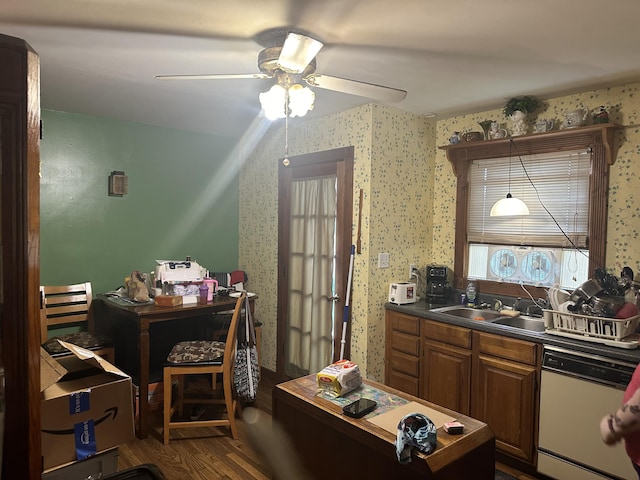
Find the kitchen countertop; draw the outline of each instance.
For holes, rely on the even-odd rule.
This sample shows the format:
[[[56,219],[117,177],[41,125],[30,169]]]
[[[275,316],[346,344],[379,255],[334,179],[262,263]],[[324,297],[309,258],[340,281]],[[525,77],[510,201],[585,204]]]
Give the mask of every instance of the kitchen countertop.
[[[424,301],[420,301],[412,304],[398,305],[390,303],[385,304],[385,309],[401,312],[406,314],[481,331],[548,345],[552,345],[603,357],[628,362],[634,365],[640,363],[640,348],[631,349],[614,347],[602,344],[559,336],[542,332],[535,332],[513,327],[506,326],[457,317],[443,313],[435,312],[431,310],[457,304],[429,304]]]

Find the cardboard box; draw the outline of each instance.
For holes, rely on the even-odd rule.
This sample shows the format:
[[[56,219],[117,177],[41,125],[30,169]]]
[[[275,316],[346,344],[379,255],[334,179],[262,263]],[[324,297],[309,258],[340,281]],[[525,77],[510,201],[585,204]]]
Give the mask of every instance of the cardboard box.
[[[69,344],[60,342],[75,355],[54,359],[41,348],[41,402],[42,412],[41,427],[43,466],[44,470],[86,458],[132,440],[135,434],[134,429],[132,383],[130,377],[91,351]]]
[[[179,306],[183,304],[183,296],[165,295],[156,295],[154,298],[155,304],[159,306],[165,306],[170,307]]]
[[[163,407],[164,393],[164,386],[163,382],[156,382],[148,385],[148,405],[149,411],[155,411],[160,409]],[[137,420],[139,414],[139,386],[134,384],[135,406],[135,410],[134,412]]]
[[[108,475],[118,472],[118,449],[117,447],[80,461],[74,462],[65,466],[45,471],[41,476],[41,480],[81,480],[100,479]]]

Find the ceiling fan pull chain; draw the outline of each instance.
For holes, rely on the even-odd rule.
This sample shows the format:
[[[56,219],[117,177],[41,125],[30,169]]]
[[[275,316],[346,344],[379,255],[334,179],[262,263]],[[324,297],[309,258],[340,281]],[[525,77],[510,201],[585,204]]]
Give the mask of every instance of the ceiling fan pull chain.
[[[283,166],[287,166],[291,163],[288,158],[289,153],[288,138],[288,131],[289,109],[288,105],[289,103],[289,92],[288,87],[285,91],[285,103],[284,107],[285,113],[285,157],[283,161]]]

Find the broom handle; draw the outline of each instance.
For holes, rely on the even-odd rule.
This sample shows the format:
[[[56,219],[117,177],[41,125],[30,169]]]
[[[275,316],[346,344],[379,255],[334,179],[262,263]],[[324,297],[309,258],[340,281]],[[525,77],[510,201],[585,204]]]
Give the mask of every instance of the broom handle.
[[[347,286],[346,297],[343,314],[343,319],[342,332],[341,343],[340,360],[344,359],[344,351],[345,349],[347,324],[349,316],[350,298],[352,278],[353,265],[355,250],[355,246],[352,244],[351,249],[350,260]]]

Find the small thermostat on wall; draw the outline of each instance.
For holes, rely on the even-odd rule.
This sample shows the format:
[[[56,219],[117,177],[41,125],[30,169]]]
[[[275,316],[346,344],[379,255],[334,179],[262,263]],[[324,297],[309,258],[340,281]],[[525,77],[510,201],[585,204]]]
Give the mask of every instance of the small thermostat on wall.
[[[128,193],[128,178],[123,171],[112,171],[109,177],[108,182],[108,196],[117,196],[122,197]]]

